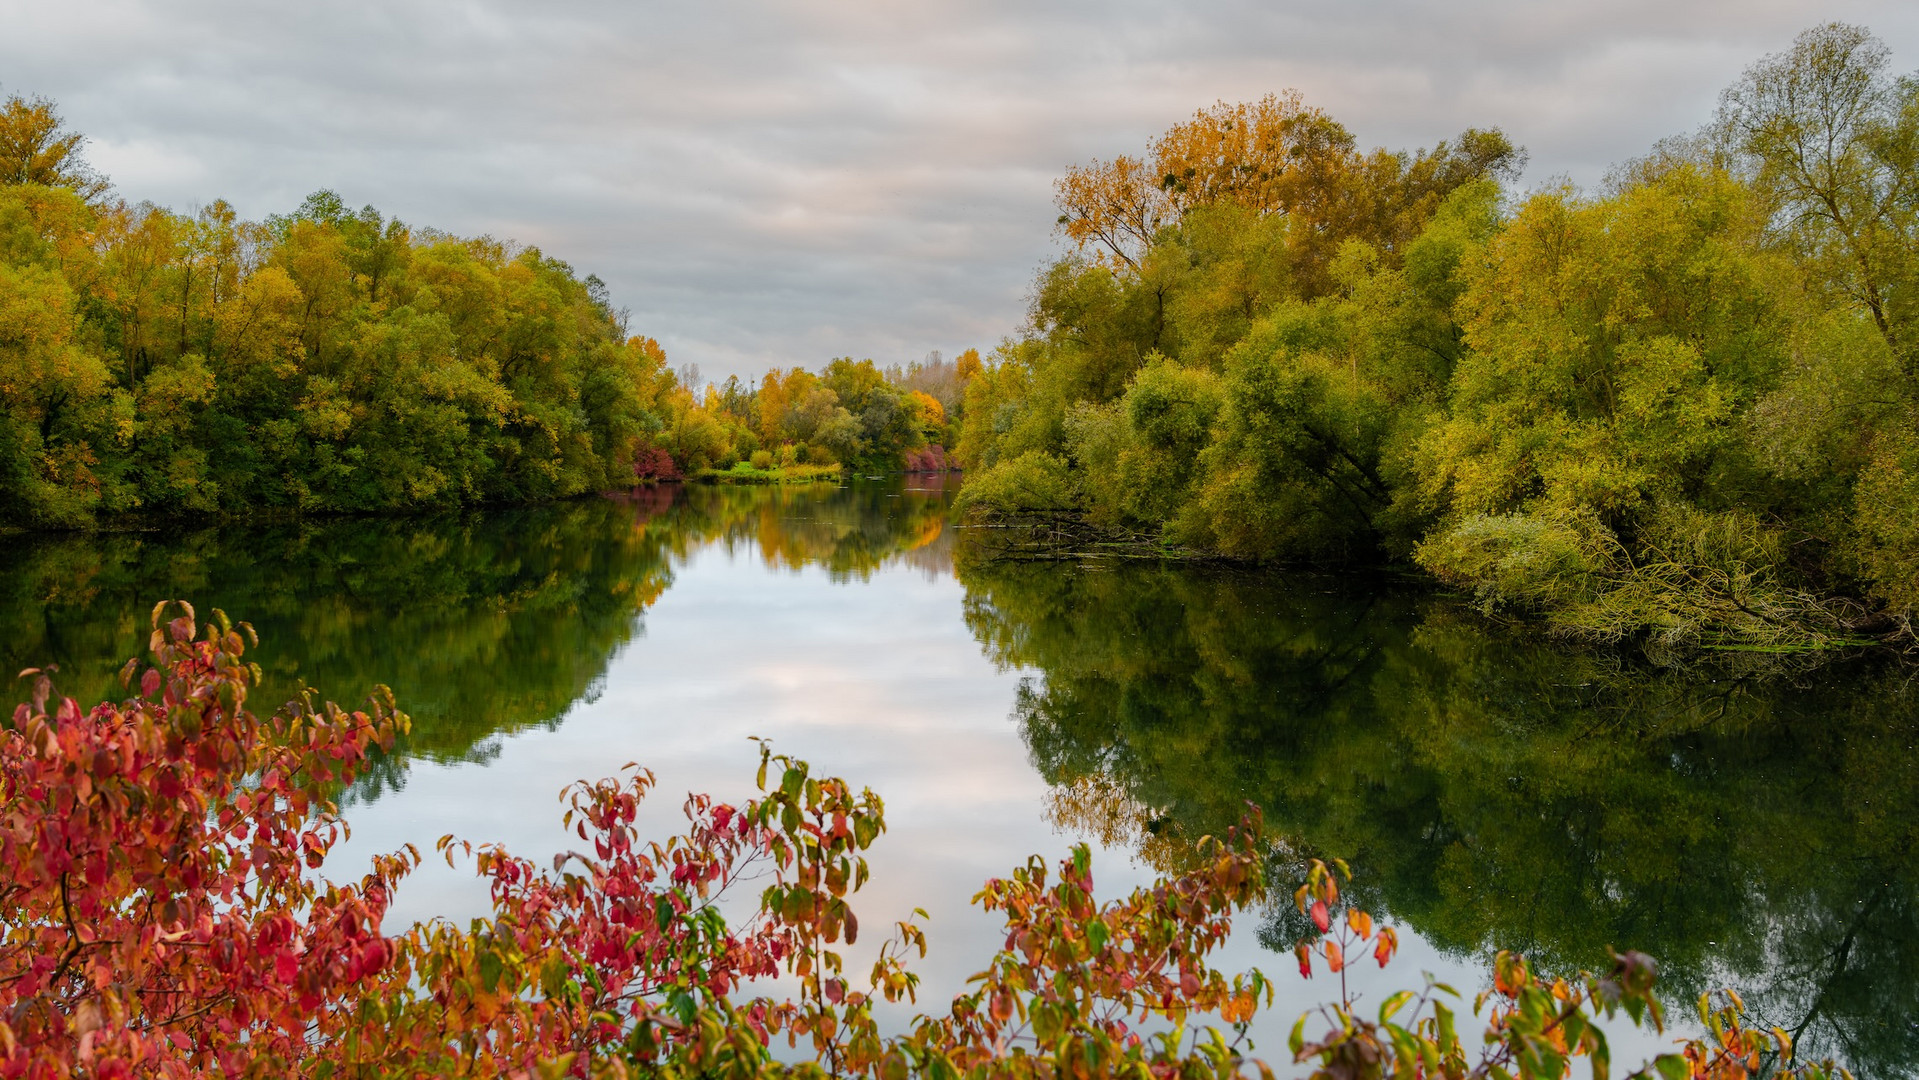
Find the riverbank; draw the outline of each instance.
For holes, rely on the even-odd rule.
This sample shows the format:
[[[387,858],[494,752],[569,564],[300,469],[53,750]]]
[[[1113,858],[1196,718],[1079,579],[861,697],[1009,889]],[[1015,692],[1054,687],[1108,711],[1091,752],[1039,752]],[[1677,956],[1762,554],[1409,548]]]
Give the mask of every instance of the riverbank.
[[[1568,589],[1531,604],[1406,560],[1357,559],[1335,563],[1250,558],[1175,542],[1164,534],[1112,525],[1074,508],[1008,510],[966,501],[962,495],[961,532],[981,559],[1004,562],[1075,562],[1119,559],[1256,568],[1288,567],[1318,571],[1340,570],[1407,577],[1449,592],[1492,624],[1541,630],[1548,636],[1577,644],[1635,649],[1663,663],[1681,662],[1689,653],[1736,652],[1781,656],[1844,655],[1866,650],[1911,651],[1919,644],[1911,624],[1857,597],[1800,590],[1726,573],[1710,566],[1675,563],[1606,565]],[[1503,575],[1508,579],[1530,569],[1522,565]]]
[[[772,485],[838,482],[845,472],[839,464],[825,465],[800,464],[759,468],[743,460],[727,470],[710,468],[697,471],[691,478],[692,482],[714,484]]]

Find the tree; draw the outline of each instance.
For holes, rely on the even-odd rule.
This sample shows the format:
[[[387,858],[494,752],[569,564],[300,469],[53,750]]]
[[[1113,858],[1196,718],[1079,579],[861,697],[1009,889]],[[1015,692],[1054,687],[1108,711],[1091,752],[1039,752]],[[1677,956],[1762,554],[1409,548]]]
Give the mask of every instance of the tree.
[[[66,130],[52,102],[40,96],[29,98],[14,94],[0,108],[0,184],[31,184],[71,188],[90,201],[101,198],[109,189],[108,181],[90,168],[81,154],[86,142],[84,135]]]
[[[1919,284],[1919,77],[1892,78],[1887,73],[1890,51],[1865,28],[1834,22],[1800,33],[1789,51],[1764,57],[1722,96],[1717,123],[1723,142],[1750,163],[1760,187],[1777,200],[1779,229],[1807,260],[1821,269],[1830,285],[1867,311],[1919,392],[1919,298],[1912,293]]]
[[[1389,250],[1417,235],[1440,200],[1457,187],[1475,180],[1515,176],[1525,157],[1500,131],[1468,129],[1455,141],[1410,155],[1382,150],[1361,154],[1350,131],[1322,110],[1306,104],[1297,90],[1247,103],[1218,103],[1155,138],[1145,160],[1124,156],[1071,169],[1055,186],[1059,231],[1082,250],[1093,245],[1102,263],[1137,272],[1164,228],[1178,223],[1198,207],[1237,205],[1257,216],[1282,215],[1287,219],[1294,277],[1308,297],[1326,291],[1326,267],[1342,243],[1355,237]]]

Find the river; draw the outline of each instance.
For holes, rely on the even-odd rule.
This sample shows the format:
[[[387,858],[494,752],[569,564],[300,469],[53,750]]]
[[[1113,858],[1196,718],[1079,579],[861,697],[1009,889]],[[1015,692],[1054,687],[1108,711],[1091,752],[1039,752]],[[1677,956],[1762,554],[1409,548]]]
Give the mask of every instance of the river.
[[[1549,972],[1601,966],[1609,944],[1655,955],[1677,1016],[1702,989],[1735,986],[1760,1018],[1873,1077],[1919,1071],[1919,694],[1911,668],[1877,657],[1797,671],[1741,655],[1679,668],[1561,646],[1494,625],[1414,583],[1366,575],[1307,574],[1137,562],[1019,563],[988,560],[949,519],[950,477],[785,489],[665,487],[622,496],[436,518],[360,519],[10,540],[0,544],[1,661],[18,668],[57,662],[60,690],[87,702],[116,695],[112,673],[141,647],[154,601],[180,597],[256,627],[268,702],[309,687],[346,704],[385,682],[415,723],[404,749],[343,797],[353,840],[329,859],[328,873],[355,878],[370,854],[451,834],[537,857],[565,848],[559,790],[640,762],[659,776],[648,824],[671,829],[683,791],[750,795],[757,737],[883,796],[889,825],[856,906],[869,929],[924,908],[932,953],[922,963],[921,1007],[936,1007],[999,947],[998,926],[967,902],[985,878],[1092,841],[1102,894],[1114,895],[1178,865],[1187,842],[1232,824],[1248,801],[1263,807],[1283,878],[1308,854],[1349,859],[1362,901],[1403,928],[1403,957],[1360,984],[1370,1000],[1431,971],[1473,993],[1494,948],[1518,948]],[[1291,971],[1298,917],[1283,905],[1244,920],[1221,967],[1260,966],[1281,983],[1280,1002],[1255,1031],[1270,1059],[1296,1014],[1332,991]],[[486,897],[470,873],[431,862],[404,885],[391,919],[478,916]]]

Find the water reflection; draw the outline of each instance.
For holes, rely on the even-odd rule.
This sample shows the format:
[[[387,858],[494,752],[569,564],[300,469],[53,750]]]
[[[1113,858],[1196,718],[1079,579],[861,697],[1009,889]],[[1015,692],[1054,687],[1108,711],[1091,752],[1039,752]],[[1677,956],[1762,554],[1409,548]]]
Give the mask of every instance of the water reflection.
[[[61,664],[61,689],[85,701],[117,695],[112,673],[143,644],[149,605],[168,595],[223,609],[259,628],[269,701],[309,684],[343,701],[384,680],[414,718],[412,789],[398,759],[356,793],[355,840],[371,852],[451,831],[533,853],[548,837],[554,791],[640,758],[685,790],[737,783],[756,733],[885,792],[896,821],[873,909],[882,919],[924,903],[958,938],[944,961],[956,988],[1000,931],[963,908],[977,882],[1038,852],[1063,849],[1033,812],[1042,797],[1052,824],[1175,865],[1190,837],[1226,826],[1255,800],[1292,856],[1341,855],[1354,863],[1360,890],[1468,970],[1492,947],[1519,948],[1548,969],[1593,966],[1610,943],[1659,956],[1676,999],[1729,982],[1765,1017],[1871,1075],[1904,1075],[1919,1066],[1918,749],[1911,672],[1893,664],[1857,665],[1792,679],[1747,672],[1652,669],[1492,631],[1418,590],[1386,582],[1127,564],[1082,567],[969,560],[946,521],[950,484],[918,481],[829,488],[661,488],[625,496],[437,519],[371,520],[16,541],[0,546],[0,664]],[[484,901],[459,881],[422,876],[405,893],[409,919]],[[1297,931],[1281,908],[1263,930],[1286,946]],[[637,648],[649,617],[671,629]],[[1020,739],[1051,794],[1020,763]]]
[[[930,483],[767,489],[666,486],[605,498],[434,518],[323,519],[287,525],[17,539],[0,546],[0,662],[10,670],[57,663],[60,691],[86,703],[121,696],[116,674],[125,659],[144,650],[150,606],[160,598],[186,598],[203,610],[219,608],[253,625],[265,646],[254,654],[265,670],[260,700],[284,702],[308,685],[341,702],[357,701],[376,683],[387,683],[414,723],[404,754],[438,761],[483,760],[496,751],[501,736],[554,722],[576,702],[593,699],[612,659],[642,631],[641,615],[672,584],[675,564],[706,544],[756,549],[768,567],[825,566],[835,581],[863,580],[891,560],[907,560],[930,574],[950,573],[949,545],[941,533],[948,496],[940,477]],[[401,761],[390,761],[354,793],[364,800],[404,781]]]
[[[1661,671],[1491,631],[1430,597],[1387,584],[1130,565],[1085,568],[961,560],[968,623],[998,664],[1040,672],[1022,683],[1014,710],[1037,767],[1053,787],[1055,819],[1114,838],[1130,836],[1148,858],[1177,859],[1181,837],[1218,831],[1256,801],[1291,853],[1349,858],[1367,897],[1456,955],[1513,947],[1557,970],[1594,966],[1612,943],[1655,954],[1677,998],[1729,982],[1764,1016],[1868,1075],[1903,1074],[1919,1064],[1919,883],[1911,853],[1919,828],[1919,762],[1911,671],[1891,665],[1858,665],[1795,679],[1726,670]],[[1300,931],[1284,907],[1266,929],[1273,944],[1289,944]]]

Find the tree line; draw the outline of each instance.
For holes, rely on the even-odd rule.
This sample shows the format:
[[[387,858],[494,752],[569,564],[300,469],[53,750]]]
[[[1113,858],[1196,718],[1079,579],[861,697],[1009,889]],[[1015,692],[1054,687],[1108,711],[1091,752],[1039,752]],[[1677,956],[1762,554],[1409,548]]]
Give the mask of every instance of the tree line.
[[[844,357],[819,372],[775,371],[757,389],[732,379],[719,388],[676,376],[657,340],[630,334],[604,283],[537,249],[485,236],[464,238],[348,206],[332,191],[317,191],[291,213],[246,222],[223,200],[188,214],[119,198],[83,158],[84,138],[66,129],[51,101],[15,96],[0,107],[0,525],[81,528],[130,512],[230,516],[272,512],[377,512],[547,500],[738,463],[844,463],[887,472],[926,459],[958,416],[967,357],[888,368]]]
[[[1145,156],[1076,167],[1058,183],[1059,229],[1075,249],[1040,273],[1025,332],[1001,345],[969,388],[957,457],[971,472],[963,499],[1000,515],[1063,515],[1199,553],[1264,561],[1409,563],[1472,593],[1485,609],[1541,613],[1562,632],[1594,639],[1797,647],[1911,632],[1919,563],[1919,79],[1891,75],[1887,48],[1862,28],[1832,24],[1811,29],[1727,88],[1712,122],[1615,169],[1598,189],[1514,187],[1525,154],[1498,131],[1471,130],[1428,151],[1362,153],[1347,128],[1293,94],[1204,110],[1155,139]]]

